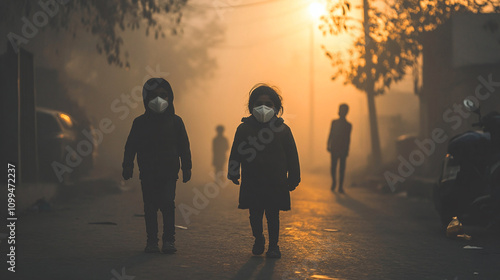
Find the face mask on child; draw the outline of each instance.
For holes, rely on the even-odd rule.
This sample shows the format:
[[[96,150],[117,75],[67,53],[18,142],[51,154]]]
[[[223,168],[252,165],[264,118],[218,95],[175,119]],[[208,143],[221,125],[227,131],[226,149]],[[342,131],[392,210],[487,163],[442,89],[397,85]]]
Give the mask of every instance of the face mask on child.
[[[156,113],[162,113],[167,109],[168,105],[168,101],[163,99],[162,98],[158,96],[150,101],[149,100],[148,107]]]
[[[275,114],[275,113],[274,109],[271,108],[264,105],[259,105],[261,106],[254,107],[252,113],[257,120],[258,121],[262,123],[265,123],[270,121]]]

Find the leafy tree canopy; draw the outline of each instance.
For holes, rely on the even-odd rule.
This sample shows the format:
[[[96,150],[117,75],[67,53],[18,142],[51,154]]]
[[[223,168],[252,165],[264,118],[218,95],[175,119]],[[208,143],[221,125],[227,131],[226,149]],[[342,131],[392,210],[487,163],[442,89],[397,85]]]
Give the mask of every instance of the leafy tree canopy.
[[[7,37],[14,46],[26,43],[37,34],[39,29],[43,28],[47,25],[55,31],[64,30],[68,31],[75,37],[80,27],[97,37],[96,51],[100,54],[106,55],[107,63],[121,67],[128,65],[126,54],[122,53],[123,40],[119,31],[139,29],[144,23],[146,35],[154,34],[155,38],[165,37],[165,29],[175,35],[180,31],[179,26],[182,16],[182,9],[186,4],[188,0],[108,0],[104,1],[94,0],[16,0],[14,1],[0,1],[0,26],[8,31]],[[166,28],[162,25],[168,24]]]
[[[330,34],[334,36],[346,32],[354,37],[354,44],[345,51],[329,51],[323,46],[326,56],[331,60],[334,71],[332,79],[344,77],[345,84],[351,84],[360,90],[367,91],[373,84],[374,94],[383,94],[393,83],[401,80],[407,72],[418,64],[417,60],[422,50],[422,35],[426,32],[432,31],[445,22],[453,15],[459,13],[483,13],[500,12],[500,1],[496,0],[383,0],[369,1],[368,16],[366,29],[363,21],[352,17],[353,9],[349,0],[328,0],[328,14],[322,17],[320,28],[324,35]],[[354,9],[362,9],[362,6]]]

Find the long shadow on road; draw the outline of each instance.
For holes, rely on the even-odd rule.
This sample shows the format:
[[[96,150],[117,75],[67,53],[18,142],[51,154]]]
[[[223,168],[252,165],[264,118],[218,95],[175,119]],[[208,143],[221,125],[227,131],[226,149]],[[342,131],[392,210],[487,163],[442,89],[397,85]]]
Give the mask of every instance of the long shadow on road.
[[[378,211],[366,205],[366,204],[355,199],[348,194],[344,194],[334,193],[335,195],[335,199],[338,204],[354,212],[355,212],[359,215],[364,217],[368,217],[372,216],[379,215]]]
[[[249,280],[251,279],[268,280],[272,279],[274,273],[274,269],[277,261],[280,261],[277,259],[270,259],[261,257],[253,256],[243,265],[237,273],[232,279],[235,280]],[[263,265],[262,267],[262,263],[266,263]]]

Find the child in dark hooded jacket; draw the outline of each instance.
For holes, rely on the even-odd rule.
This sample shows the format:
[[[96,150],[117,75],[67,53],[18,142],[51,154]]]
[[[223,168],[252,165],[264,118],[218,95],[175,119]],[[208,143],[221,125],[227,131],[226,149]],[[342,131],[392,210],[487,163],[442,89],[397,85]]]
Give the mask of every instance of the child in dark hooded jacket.
[[[241,183],[238,209],[249,209],[250,215],[250,223],[255,240],[252,251],[256,256],[264,253],[265,241],[263,233],[263,216],[265,212],[268,224],[269,244],[266,256],[272,258],[281,258],[281,253],[278,246],[279,232],[279,210],[291,210],[289,192],[294,190],[300,182],[300,168],[296,145],[291,130],[277,114],[283,112],[282,99],[275,88],[262,84],[258,84],[251,89],[248,105],[248,109],[252,115],[243,119],[236,132],[229,159],[228,177],[234,184],[239,184],[241,165]]]
[[[158,232],[157,213],[159,209],[162,213],[163,219],[162,253],[174,253],[176,249],[174,244],[175,240],[175,193],[179,170],[182,169],[184,184],[190,180],[192,166],[189,139],[182,119],[175,113],[173,104],[174,96],[170,84],[162,78],[151,78],[143,86],[143,99],[146,112],[134,120],[132,127],[125,146],[122,175],[126,181],[133,176],[134,160],[136,153],[143,196],[147,241],[145,252],[159,252],[158,241]]]

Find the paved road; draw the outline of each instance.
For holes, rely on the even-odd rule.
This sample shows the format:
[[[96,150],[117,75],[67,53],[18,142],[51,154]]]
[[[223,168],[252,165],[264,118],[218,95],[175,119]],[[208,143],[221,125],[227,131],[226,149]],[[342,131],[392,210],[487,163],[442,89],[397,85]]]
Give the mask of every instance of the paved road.
[[[473,241],[451,240],[445,238],[430,202],[392,195],[379,194],[365,188],[346,188],[347,194],[342,195],[329,192],[329,177],[317,175],[305,175],[302,184],[292,194],[292,211],[281,213],[281,234],[280,245],[283,257],[277,261],[251,255],[252,240],[247,211],[236,209],[238,190],[233,184],[178,183],[177,212],[177,224],[188,229],[177,229],[177,251],[176,255],[146,254],[142,252],[145,241],[145,233],[140,188],[125,192],[114,192],[110,183],[105,181],[89,182],[66,191],[66,196],[77,197],[60,199],[49,212],[27,213],[19,218],[17,230],[16,273],[6,272],[6,243],[4,239],[0,245],[2,269],[0,279],[228,279],[447,279],[500,279],[500,238],[498,233],[490,233],[480,228],[465,228],[473,237]],[[464,245],[481,246],[483,250],[465,250]],[[180,208],[191,213],[188,221],[180,212]],[[117,224],[88,224],[93,222],[111,222]],[[205,190],[209,197],[199,198]]]

